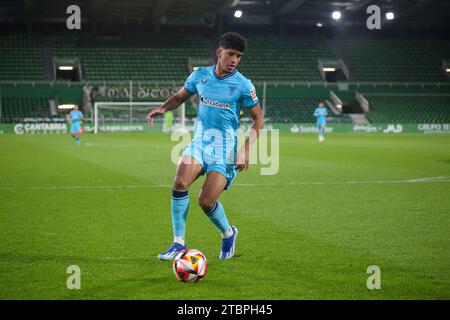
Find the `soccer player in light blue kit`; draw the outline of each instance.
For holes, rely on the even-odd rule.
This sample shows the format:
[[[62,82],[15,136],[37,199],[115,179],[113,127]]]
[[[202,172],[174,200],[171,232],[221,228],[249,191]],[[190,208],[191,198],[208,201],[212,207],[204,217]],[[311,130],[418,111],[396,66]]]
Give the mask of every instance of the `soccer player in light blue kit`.
[[[238,228],[229,224],[224,208],[218,199],[223,191],[229,189],[238,171],[246,171],[249,164],[249,148],[256,140],[263,125],[263,116],[253,83],[236,70],[246,48],[246,40],[238,34],[229,32],[221,36],[216,50],[217,64],[212,66],[196,68],[187,79],[183,88],[170,98],[160,107],[150,111],[148,117],[149,125],[153,127],[153,118],[177,107],[194,94],[199,94],[199,108],[194,130],[194,137],[190,145],[185,148],[178,164],[176,174],[173,185],[171,207],[174,238],[173,244],[164,252],[158,255],[159,260],[171,260],[182,250],[186,249],[185,239],[186,223],[189,206],[189,196],[188,189],[199,176],[206,173],[206,179],[202,187],[199,199],[199,204],[206,215],[222,234],[222,247],[219,257],[223,260],[233,258]],[[240,108],[246,108],[253,120],[252,129],[242,148],[238,151],[237,136]]]
[[[79,145],[80,143],[80,137],[82,133],[82,129],[80,123],[80,121],[84,121],[83,114],[82,112],[78,110],[78,105],[75,105],[73,109],[69,114],[69,122],[71,125],[70,130],[71,136],[75,139],[75,143]]]
[[[325,141],[324,140],[324,136],[326,121],[326,117],[328,114],[327,110],[325,107],[323,102],[319,102],[318,108],[315,109],[314,115],[317,119],[318,137],[319,142]]]

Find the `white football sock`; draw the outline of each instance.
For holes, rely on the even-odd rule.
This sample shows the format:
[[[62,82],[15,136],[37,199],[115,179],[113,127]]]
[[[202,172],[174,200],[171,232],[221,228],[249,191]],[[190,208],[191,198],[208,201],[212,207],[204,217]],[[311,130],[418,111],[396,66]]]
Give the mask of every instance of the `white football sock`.
[[[229,230],[224,233],[222,233],[222,238],[225,239],[226,239],[232,236],[233,235],[233,231],[231,227],[230,226]]]
[[[174,237],[174,242],[178,243],[184,246],[185,244],[185,242],[184,237],[180,236],[179,237],[177,236]]]

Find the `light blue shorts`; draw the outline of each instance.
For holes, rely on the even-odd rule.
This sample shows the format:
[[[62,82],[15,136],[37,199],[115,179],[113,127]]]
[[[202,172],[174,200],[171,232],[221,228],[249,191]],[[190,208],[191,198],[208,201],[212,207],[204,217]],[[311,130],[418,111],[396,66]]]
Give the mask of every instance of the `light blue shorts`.
[[[70,131],[72,133],[77,133],[81,131],[81,127],[79,122],[74,122],[71,124]]]
[[[235,178],[237,173],[236,166],[236,158],[237,142],[231,142],[227,145],[221,144],[216,144],[213,142],[204,142],[199,138],[194,137],[190,144],[183,150],[182,156],[190,156],[198,161],[202,167],[205,174],[207,174],[211,171],[215,171],[223,175],[228,181],[224,190],[228,190]]]

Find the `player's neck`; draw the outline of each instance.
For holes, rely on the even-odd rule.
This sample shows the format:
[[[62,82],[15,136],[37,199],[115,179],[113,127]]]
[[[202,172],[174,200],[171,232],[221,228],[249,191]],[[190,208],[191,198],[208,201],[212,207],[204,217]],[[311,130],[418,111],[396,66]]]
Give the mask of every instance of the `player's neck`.
[[[217,76],[221,78],[226,76],[232,73],[227,72],[221,68],[220,68],[219,64],[216,64],[215,68],[215,72],[216,76]]]

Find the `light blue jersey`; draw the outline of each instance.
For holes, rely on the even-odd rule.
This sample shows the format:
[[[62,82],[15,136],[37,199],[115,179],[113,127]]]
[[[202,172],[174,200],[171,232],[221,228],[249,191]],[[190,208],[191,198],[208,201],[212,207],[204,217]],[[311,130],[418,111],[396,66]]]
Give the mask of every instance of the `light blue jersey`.
[[[84,117],[83,116],[83,115],[81,111],[77,110],[75,112],[75,110],[70,112],[70,115],[72,119],[72,123],[75,122],[79,122],[79,119]]]
[[[185,90],[191,94],[199,94],[199,106],[197,118],[197,122],[202,125],[202,131],[195,131],[196,135],[202,133],[209,129],[216,129],[225,134],[230,130],[234,131],[238,130],[239,114],[242,107],[249,109],[255,106],[259,103],[253,83],[236,70],[232,73],[223,77],[218,77],[215,73],[215,66],[201,67],[192,72],[185,82]]]
[[[229,182],[227,188],[234,178],[235,174],[235,159],[237,151],[237,132],[239,125],[239,115],[242,108],[251,109],[260,103],[252,82],[236,70],[230,74],[223,77],[216,76],[214,65],[208,67],[201,67],[192,72],[185,82],[184,89],[191,94],[198,94],[199,98],[198,112],[194,130],[194,139],[182,155],[189,155],[199,161],[206,173],[210,171],[216,171],[226,176]]]
[[[325,108],[321,108],[319,107],[315,109],[314,115],[317,119],[317,125],[325,125],[326,123],[326,117],[328,114],[327,109]]]
[[[83,117],[83,115],[81,111],[77,110],[74,110],[70,112],[70,116],[72,120],[72,122],[70,130],[71,133],[78,132],[82,131],[81,130],[80,121]]]

